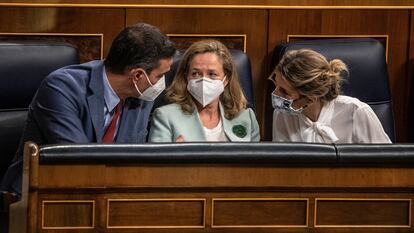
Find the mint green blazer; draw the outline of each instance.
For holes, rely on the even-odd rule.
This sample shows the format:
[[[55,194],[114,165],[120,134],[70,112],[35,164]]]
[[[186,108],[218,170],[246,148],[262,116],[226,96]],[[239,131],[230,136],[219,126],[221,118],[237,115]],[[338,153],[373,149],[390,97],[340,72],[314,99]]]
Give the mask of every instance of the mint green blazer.
[[[198,111],[195,111],[191,114],[187,114],[182,111],[180,105],[176,104],[171,104],[160,107],[154,110],[150,128],[149,139],[150,142],[175,142],[177,137],[181,134],[186,142],[206,141],[206,137],[204,133],[203,127],[199,117]],[[249,108],[244,110],[236,117],[231,120],[226,119],[224,116],[224,110],[220,103],[220,110],[224,131],[229,141],[236,142],[245,142],[258,141],[260,140],[259,127],[253,110]]]

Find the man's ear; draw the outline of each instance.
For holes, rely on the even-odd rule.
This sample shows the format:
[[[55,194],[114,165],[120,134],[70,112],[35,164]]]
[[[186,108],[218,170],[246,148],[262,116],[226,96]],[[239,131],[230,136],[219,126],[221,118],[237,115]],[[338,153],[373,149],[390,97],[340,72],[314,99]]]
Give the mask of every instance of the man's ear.
[[[144,72],[142,68],[133,68],[129,70],[129,76],[131,76],[132,77],[134,81],[138,81],[139,79],[144,78]]]

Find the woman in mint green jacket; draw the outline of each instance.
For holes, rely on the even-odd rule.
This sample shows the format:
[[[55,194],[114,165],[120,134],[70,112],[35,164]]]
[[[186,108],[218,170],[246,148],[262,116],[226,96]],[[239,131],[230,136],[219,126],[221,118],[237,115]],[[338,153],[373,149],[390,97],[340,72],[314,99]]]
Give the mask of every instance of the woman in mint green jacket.
[[[260,141],[259,127],[254,112],[251,108],[246,109],[246,99],[241,89],[235,66],[229,51],[221,42],[214,40],[204,40],[193,43],[187,50],[180,63],[174,80],[167,90],[166,99],[172,103],[161,107],[154,110],[149,137],[149,142],[170,142],[213,141]]]

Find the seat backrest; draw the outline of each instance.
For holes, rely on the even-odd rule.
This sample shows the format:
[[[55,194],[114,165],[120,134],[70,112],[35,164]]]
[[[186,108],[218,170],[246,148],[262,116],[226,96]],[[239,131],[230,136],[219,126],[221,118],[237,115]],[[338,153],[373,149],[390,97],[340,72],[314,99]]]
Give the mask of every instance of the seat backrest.
[[[8,41],[0,42],[0,148],[2,148],[0,155],[0,181],[2,177],[17,149],[26,119],[28,107],[41,81],[51,72],[66,65],[79,63],[79,58],[77,49],[66,43],[43,41]]]
[[[240,83],[244,93],[248,102],[248,107],[254,109],[254,102],[252,81],[251,66],[250,61],[248,57],[244,52],[240,50],[230,49],[230,52],[235,63]],[[169,72],[165,75],[166,86],[169,86],[172,82],[176,72],[179,64],[184,53],[184,51],[177,51],[174,57],[172,66]],[[163,92],[155,101],[153,109],[168,104],[164,97],[166,92]]]
[[[366,38],[351,39],[322,39],[293,42],[277,46],[274,50],[272,65],[273,70],[286,51],[309,48],[316,51],[326,56],[328,60],[337,58],[342,60],[347,64],[349,71],[349,76],[344,80],[342,88],[342,94],[354,97],[370,105],[378,117],[385,131],[394,143],[395,137],[394,120],[392,106],[392,101],[390,93],[385,51],[384,47],[378,40]],[[270,101],[270,93],[274,90],[274,85],[269,82],[268,101],[266,105],[266,117],[265,121],[266,129],[272,129],[272,118],[273,110]],[[265,139],[271,140],[271,130],[267,130]]]

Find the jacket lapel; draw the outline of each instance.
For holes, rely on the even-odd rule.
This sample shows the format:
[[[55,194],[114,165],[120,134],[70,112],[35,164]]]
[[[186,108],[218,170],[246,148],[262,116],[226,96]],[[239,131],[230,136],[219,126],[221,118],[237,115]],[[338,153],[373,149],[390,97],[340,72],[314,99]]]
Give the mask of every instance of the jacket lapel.
[[[124,106],[120,120],[117,134],[116,138],[116,142],[120,143],[124,143],[133,141],[137,140],[137,136],[140,130],[145,130],[148,123],[148,119],[147,114],[150,114],[144,109],[151,109],[152,105],[148,107],[149,102],[135,98],[127,98],[125,102]]]
[[[224,109],[221,103],[219,103],[221,118],[223,122],[223,128],[227,137],[231,142],[236,141],[250,141],[250,135],[248,134],[244,137],[242,138],[235,135],[233,131],[233,127],[238,123],[232,120],[228,120],[225,116]]]
[[[96,137],[97,142],[101,144],[102,140],[104,123],[104,106],[103,79],[102,81],[103,76],[102,71],[103,73],[103,62],[101,61],[98,65],[93,68],[91,72],[91,76],[89,86],[91,93],[87,98],[88,105]]]
[[[193,138],[192,141],[205,141],[207,140],[204,132],[203,125],[200,118],[199,114],[196,108],[192,114],[191,115],[191,120],[194,122],[188,122],[188,124],[192,126],[191,131],[190,133],[189,131],[189,135],[192,135]],[[194,125],[194,129],[193,127]]]

